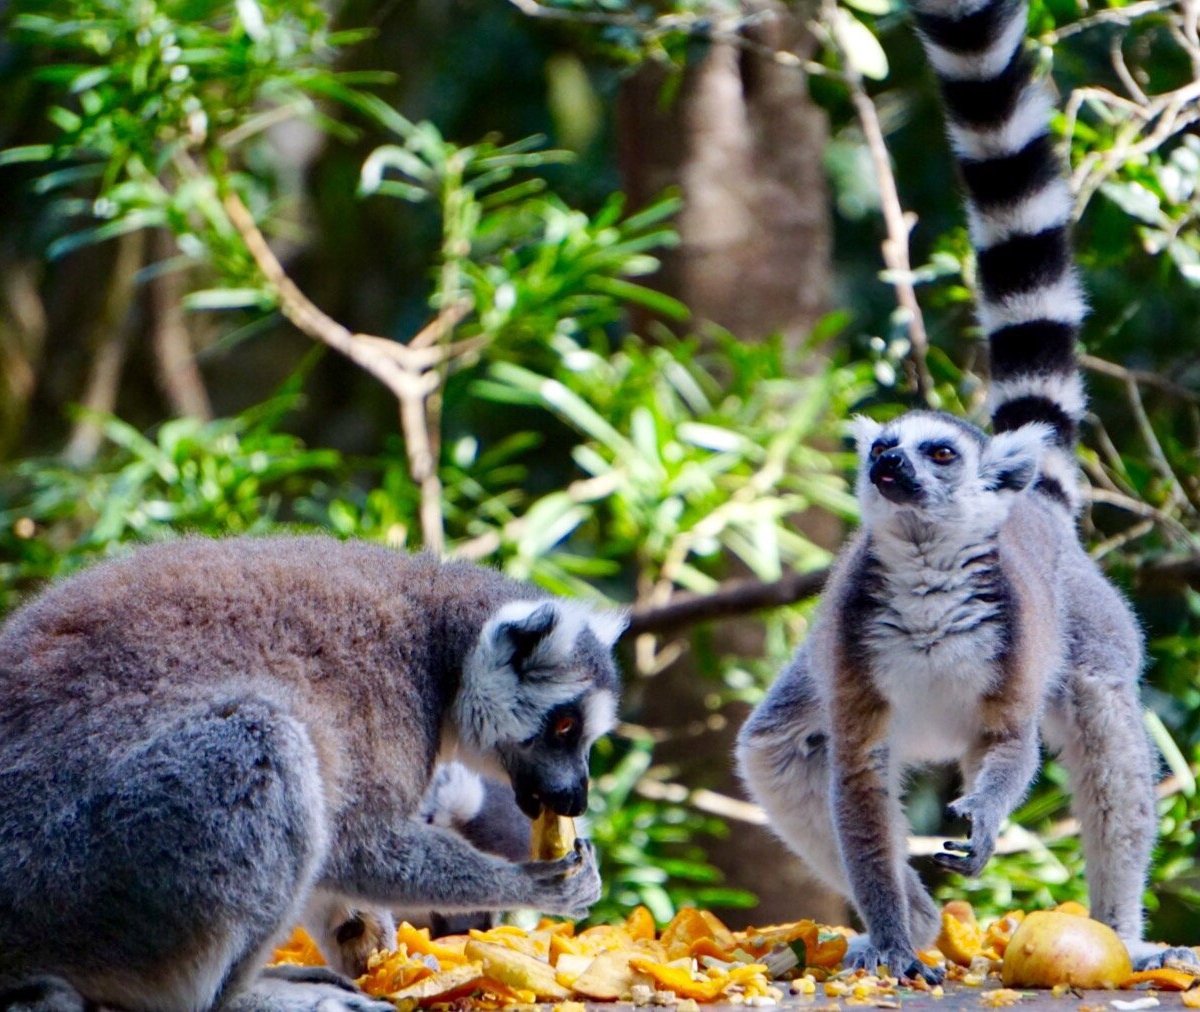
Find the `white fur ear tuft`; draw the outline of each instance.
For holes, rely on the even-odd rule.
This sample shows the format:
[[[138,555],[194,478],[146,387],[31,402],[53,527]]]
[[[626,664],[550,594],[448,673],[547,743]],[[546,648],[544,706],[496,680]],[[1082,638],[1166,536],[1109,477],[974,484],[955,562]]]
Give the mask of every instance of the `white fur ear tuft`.
[[[502,606],[488,624],[485,633],[497,656],[519,673],[527,669],[535,659],[544,656],[560,630],[562,616],[556,602],[549,600],[522,600],[510,602]]]
[[[854,440],[857,450],[860,454],[865,454],[883,429],[884,425],[860,414],[852,417],[849,423],[850,434]]]
[[[979,469],[980,476],[986,488],[992,491],[1021,492],[1033,483],[1037,475],[1044,453],[1053,440],[1053,431],[1050,426],[1040,422],[1025,425],[1017,429],[995,435],[989,439],[981,455]]]
[[[599,610],[588,615],[588,626],[594,635],[604,646],[609,648],[613,647],[622,634],[629,625],[631,613],[629,609],[620,608]]]

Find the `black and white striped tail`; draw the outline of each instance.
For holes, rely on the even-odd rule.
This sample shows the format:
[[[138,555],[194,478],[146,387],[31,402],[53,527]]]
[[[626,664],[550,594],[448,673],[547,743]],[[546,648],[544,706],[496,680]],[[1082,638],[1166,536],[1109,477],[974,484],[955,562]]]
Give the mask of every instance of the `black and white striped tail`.
[[[913,0],[915,18],[926,52],[941,85],[950,137],[966,187],[969,230],[977,256],[981,292],[978,316],[990,343],[992,426],[997,433],[1034,421],[1052,426],[1057,442],[1045,463],[1039,488],[1074,508],[1078,498],[1073,449],[1086,403],[1075,354],[1076,337],[1087,307],[1074,269],[1069,230],[1073,202],[1063,166],[1048,131],[1053,100],[1044,82],[1033,78],[1031,60],[1025,48],[1027,9],[1025,0]]]

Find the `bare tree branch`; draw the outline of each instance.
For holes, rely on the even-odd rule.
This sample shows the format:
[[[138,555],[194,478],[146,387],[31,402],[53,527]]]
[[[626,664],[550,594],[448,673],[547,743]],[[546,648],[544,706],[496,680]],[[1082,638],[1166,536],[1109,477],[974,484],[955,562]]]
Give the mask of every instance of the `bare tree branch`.
[[[94,351],[85,390],[79,402],[87,411],[75,424],[63,452],[64,458],[73,465],[84,465],[94,460],[102,443],[103,437],[99,415],[112,413],[115,408],[129,343],[128,324],[128,311],[134,297],[136,273],[143,263],[143,238],[140,233],[130,232],[117,239],[116,255],[109,286],[93,328]]]
[[[151,319],[151,336],[160,382],[173,414],[180,417],[192,417],[207,421],[212,417],[210,400],[194,355],[191,336],[185,318],[182,304],[184,284],[182,272],[166,270],[157,274],[147,282]],[[165,230],[159,229],[152,235],[152,258],[160,262],[169,260],[176,252],[173,237]]]
[[[711,594],[676,593],[664,604],[635,606],[625,636],[636,636],[646,633],[667,633],[708,621],[739,616],[766,609],[797,603],[819,593],[828,576],[828,568],[804,573],[790,573],[774,583],[750,579],[728,581]]]
[[[459,303],[442,311],[434,322],[421,331],[422,345],[415,348],[374,335],[354,333],[319,309],[287,275],[239,196],[231,190],[224,198],[225,211],[278,299],[281,312],[302,332],[345,355],[383,383],[399,401],[401,421],[410,473],[420,490],[420,519],[424,549],[438,555],[444,554],[445,544],[442,510],[442,487],[437,466],[436,434],[431,428],[428,401],[438,391],[443,377],[439,371],[453,359],[474,353],[485,342],[481,339],[454,343],[447,339],[453,327],[470,308]]]

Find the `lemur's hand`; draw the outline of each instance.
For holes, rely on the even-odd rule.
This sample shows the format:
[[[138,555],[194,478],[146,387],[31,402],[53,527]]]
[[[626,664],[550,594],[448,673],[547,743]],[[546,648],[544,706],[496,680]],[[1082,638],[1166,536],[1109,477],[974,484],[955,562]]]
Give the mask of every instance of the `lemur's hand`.
[[[577,839],[572,851],[559,860],[526,862],[519,867],[529,883],[531,894],[527,905],[544,913],[560,915],[576,919],[584,918],[590,908],[600,897],[601,883],[594,846],[589,840]]]
[[[951,815],[970,821],[969,841],[945,841],[945,851],[934,855],[934,860],[941,866],[968,876],[977,876],[994,852],[1000,820],[991,803],[987,799],[974,795],[967,795],[950,803],[948,810]]]

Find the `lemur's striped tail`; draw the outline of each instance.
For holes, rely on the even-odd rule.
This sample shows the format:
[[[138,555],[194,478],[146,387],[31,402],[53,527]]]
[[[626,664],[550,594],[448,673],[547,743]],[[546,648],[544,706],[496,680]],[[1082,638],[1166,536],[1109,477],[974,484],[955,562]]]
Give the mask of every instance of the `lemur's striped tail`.
[[[977,256],[980,291],[979,319],[990,343],[992,424],[995,432],[1010,430],[1035,421],[1051,425],[1057,442],[1048,455],[1039,488],[1075,507],[1077,496],[1073,450],[1086,403],[1075,355],[1076,336],[1087,307],[1074,269],[1069,230],[1073,202],[1062,164],[1048,132],[1053,100],[1044,82],[1033,78],[1031,60],[1024,47],[1027,16],[1026,0],[913,0],[914,14],[926,53],[942,87],[950,139],[966,186],[969,231]]]

